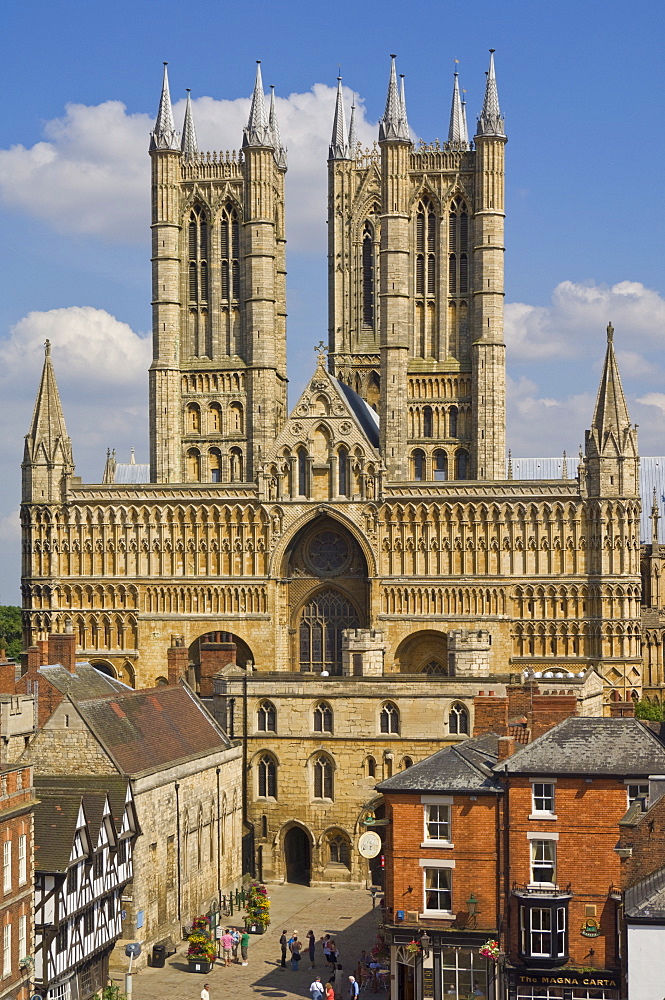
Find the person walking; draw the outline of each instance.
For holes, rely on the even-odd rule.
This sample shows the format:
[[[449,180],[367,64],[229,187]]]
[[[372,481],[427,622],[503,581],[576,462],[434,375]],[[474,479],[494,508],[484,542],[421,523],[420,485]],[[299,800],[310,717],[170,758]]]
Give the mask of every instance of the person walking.
[[[245,929],[240,938],[240,947],[242,963],[243,967],[248,965],[248,950],[250,939],[249,932]]]
[[[320,976],[317,974],[310,986],[310,993],[313,1000],[324,1000],[324,988]]]
[[[285,969],[286,967],[286,959],[288,943],[286,935],[287,933],[286,929],[284,929],[281,936],[279,940],[281,951],[281,967]]]
[[[209,989],[209,984],[205,983],[201,991],[200,996],[200,1000],[210,1000]]]
[[[359,993],[359,987],[358,983],[353,975],[350,975],[348,978],[350,983],[349,996],[349,1000],[357,1000]]]
[[[307,932],[308,944],[308,951],[310,964],[309,968],[314,970],[315,966],[315,957],[316,939],[314,933],[312,929]]]
[[[291,967],[293,971],[297,971],[299,967],[299,963],[301,958],[301,951],[302,945],[295,934],[291,944]]]
[[[325,1000],[335,1000],[335,993],[334,988],[331,982],[327,982],[324,987],[325,993]]]

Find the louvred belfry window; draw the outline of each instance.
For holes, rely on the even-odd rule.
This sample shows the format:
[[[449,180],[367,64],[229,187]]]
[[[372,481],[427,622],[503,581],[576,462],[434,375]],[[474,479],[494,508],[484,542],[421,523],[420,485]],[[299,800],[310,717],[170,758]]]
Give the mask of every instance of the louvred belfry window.
[[[436,293],[436,272],[437,232],[436,217],[431,203],[425,199],[419,204],[416,216],[416,295],[421,296],[433,297]]]
[[[240,296],[239,224],[236,207],[229,203],[224,208],[221,215],[220,226],[221,272],[221,297],[223,301],[238,300]]]
[[[208,226],[206,217],[202,208],[197,205],[191,211],[189,220],[188,231],[189,267],[189,296],[190,304],[203,304],[208,302]]]
[[[375,301],[374,284],[375,280],[374,257],[374,236],[373,229],[370,223],[366,222],[364,226],[362,240],[362,324],[364,328],[373,328],[375,317]]]
[[[448,217],[448,291],[449,295],[467,295],[469,291],[469,269],[468,265],[469,247],[469,218],[467,206],[463,199],[457,198],[452,202]]]

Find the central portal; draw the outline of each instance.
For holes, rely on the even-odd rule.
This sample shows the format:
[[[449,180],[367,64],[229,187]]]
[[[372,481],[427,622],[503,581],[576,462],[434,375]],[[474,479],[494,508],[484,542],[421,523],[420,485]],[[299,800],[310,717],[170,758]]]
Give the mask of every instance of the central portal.
[[[302,828],[295,826],[288,830],[284,838],[284,851],[287,882],[306,885],[310,885],[311,871],[311,856],[309,839]]]

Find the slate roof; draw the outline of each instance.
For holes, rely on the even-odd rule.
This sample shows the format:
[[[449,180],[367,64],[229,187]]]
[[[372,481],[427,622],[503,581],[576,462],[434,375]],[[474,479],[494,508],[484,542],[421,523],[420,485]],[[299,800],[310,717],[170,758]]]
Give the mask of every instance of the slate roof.
[[[39,668],[39,672],[60,692],[71,697],[74,702],[80,700],[98,697],[106,697],[116,692],[130,692],[132,688],[94,668],[89,662],[77,662],[76,667],[76,672],[73,674],[60,664],[46,665]]]
[[[35,786],[38,791],[38,801],[35,807],[34,820],[35,852],[35,869],[46,872],[64,872],[68,869],[80,806],[82,801],[93,847],[96,845],[108,792],[116,830],[121,828],[128,780],[111,774],[107,776],[73,776],[69,779],[65,776],[49,777],[35,775]]]
[[[540,774],[584,774],[636,776],[665,773],[665,746],[652,731],[635,718],[602,718],[570,717],[557,725],[528,745],[520,748],[509,758],[496,766],[496,772]]]
[[[132,775],[156,771],[191,757],[202,757],[210,753],[228,748],[231,744],[227,736],[203,707],[185,684],[130,691],[112,697],[91,699],[78,702],[77,707],[83,718],[121,773]]]
[[[363,398],[347,385],[339,380],[331,376],[331,379],[335,384],[342,396],[347,402],[351,410],[371,444],[376,448],[379,444],[379,419],[378,415]]]
[[[647,876],[625,891],[624,912],[626,917],[638,920],[655,920],[659,922],[665,922],[665,866],[659,870]]]
[[[443,748],[424,760],[380,783],[376,787],[379,792],[448,793],[458,792],[503,793],[503,786],[493,775],[491,769],[497,763],[498,751],[497,745],[498,737],[494,734],[488,734],[475,739],[470,739],[456,745]]]

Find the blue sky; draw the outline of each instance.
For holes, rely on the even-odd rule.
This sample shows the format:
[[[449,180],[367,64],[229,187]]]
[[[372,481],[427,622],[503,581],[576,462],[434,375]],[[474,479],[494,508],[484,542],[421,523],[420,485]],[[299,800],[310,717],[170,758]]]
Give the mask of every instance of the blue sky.
[[[6,1],[0,6],[0,29],[6,42],[0,68],[4,105],[0,123],[0,234],[3,264],[0,303],[0,405],[5,433],[0,456],[0,604],[18,599],[17,510],[23,435],[29,423],[45,337],[49,335],[78,471],[87,482],[100,479],[107,445],[146,461],[147,335],[150,323],[148,132],[158,104],[162,60],[168,60],[174,103],[191,87],[201,148],[225,148],[239,145],[257,57],[263,61],[264,84],[275,83],[283,137],[288,145],[289,341],[293,399],[314,359],[312,346],[326,336],[325,158],[335,80],[340,65],[345,87],[359,95],[362,140],[371,142],[384,105],[390,52],[398,52],[398,71],[405,74],[409,120],[414,136],[429,140],[446,136],[454,62],[458,58],[461,84],[466,90],[470,123],[480,109],[489,47],[495,47],[499,92],[507,129],[506,332],[509,354],[509,443],[515,455],[575,453],[591,418],[607,321],[612,319],[631,415],[639,424],[642,454],[663,454],[665,298],[662,239],[665,211],[662,191],[664,62],[662,56],[664,5],[562,0],[555,4],[478,0],[471,4],[405,2],[310,4],[295,1],[247,4],[54,0]]]

